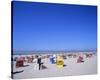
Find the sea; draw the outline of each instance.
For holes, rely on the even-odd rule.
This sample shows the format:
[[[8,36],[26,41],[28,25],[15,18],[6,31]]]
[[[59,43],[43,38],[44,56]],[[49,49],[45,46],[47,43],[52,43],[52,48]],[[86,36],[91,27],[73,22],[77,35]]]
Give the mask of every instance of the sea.
[[[96,54],[98,52],[95,50],[69,50],[71,51],[66,50],[65,52],[65,50],[61,51],[63,50],[59,51],[45,50],[47,51],[12,51],[12,53],[10,54],[15,55],[24,55],[37,54],[61,54],[74,53],[80,53],[78,52],[84,53],[84,54],[88,52],[93,52],[91,53]]]

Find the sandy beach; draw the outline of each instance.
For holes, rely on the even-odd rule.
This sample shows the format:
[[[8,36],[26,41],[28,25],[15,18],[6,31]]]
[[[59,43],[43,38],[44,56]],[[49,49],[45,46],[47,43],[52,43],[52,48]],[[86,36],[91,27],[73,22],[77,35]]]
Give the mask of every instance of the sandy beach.
[[[44,63],[44,64],[47,68],[48,69],[37,70],[39,69],[35,70],[34,67],[34,63],[28,63],[26,62],[23,64],[27,66],[16,68],[15,66],[16,62],[13,62],[13,72],[17,72],[13,74],[13,78],[15,79],[30,78],[37,78],[46,77],[50,77],[65,76],[70,76],[81,75],[96,74],[97,72],[97,55],[93,55],[93,56],[89,58],[85,58],[87,57],[83,54],[84,62],[80,63],[77,63],[77,61],[78,57],[74,58],[73,57],[71,58],[67,57],[67,59],[64,59],[64,63],[66,66],[62,68],[57,68],[57,65],[55,64],[51,64],[49,58],[42,59],[42,60]],[[21,55],[24,56],[26,55]]]

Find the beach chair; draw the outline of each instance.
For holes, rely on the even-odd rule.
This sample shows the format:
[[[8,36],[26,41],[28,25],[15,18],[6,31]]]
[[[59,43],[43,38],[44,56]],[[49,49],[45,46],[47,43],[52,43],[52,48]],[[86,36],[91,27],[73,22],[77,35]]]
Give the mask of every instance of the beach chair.
[[[62,55],[63,59],[67,59],[67,56],[66,55]]]
[[[27,56],[27,61],[28,63],[32,63],[33,61],[33,57],[31,57]]]
[[[25,57],[20,57],[20,59],[24,61],[25,59]]]
[[[56,63],[56,59],[54,57],[50,58],[50,60],[51,64],[55,64]]]
[[[58,56],[57,55],[57,59],[56,64],[57,68],[63,68],[64,66],[64,62],[62,57]]]
[[[73,58],[77,58],[77,55],[75,54],[74,53]]]
[[[67,54],[68,58],[72,58],[72,54],[68,54],[68,56]]]
[[[86,58],[90,58],[94,55],[91,54],[86,54]]]
[[[84,61],[82,56],[79,56],[77,60],[77,63],[83,63]]]
[[[18,58],[16,61],[16,68],[23,67],[24,66],[24,62],[23,58]]]

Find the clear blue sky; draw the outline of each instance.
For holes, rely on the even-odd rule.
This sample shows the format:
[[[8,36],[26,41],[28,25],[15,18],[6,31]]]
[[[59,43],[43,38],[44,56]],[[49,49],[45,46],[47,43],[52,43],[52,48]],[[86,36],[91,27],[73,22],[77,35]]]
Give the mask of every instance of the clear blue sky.
[[[92,49],[96,49],[97,47],[97,11],[96,6],[87,6],[75,5],[57,4],[40,3],[30,2],[22,2],[14,1],[13,6],[13,49],[16,50],[35,50],[33,49],[40,50],[44,50],[48,49],[53,50],[60,50],[64,49],[71,50],[77,49],[75,50]]]

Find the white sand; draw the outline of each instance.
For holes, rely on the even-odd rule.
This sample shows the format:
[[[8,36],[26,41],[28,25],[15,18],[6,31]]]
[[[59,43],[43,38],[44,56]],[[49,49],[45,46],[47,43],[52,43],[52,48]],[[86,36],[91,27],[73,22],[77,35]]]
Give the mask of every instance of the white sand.
[[[49,60],[45,59],[43,60],[44,62],[44,66],[45,64],[48,68],[49,69],[38,70],[34,70],[33,68],[34,64],[32,63],[28,63],[29,66],[25,67],[18,68],[16,69],[15,67],[13,68],[14,72],[24,70],[23,72],[15,74],[13,76],[14,79],[30,78],[35,78],[46,77],[50,77],[63,76],[82,75],[92,74],[96,74],[97,72],[97,57],[95,54],[93,57],[89,58],[84,58],[84,61],[86,62],[82,63],[76,63],[77,58],[68,58],[65,60],[64,61],[64,62],[67,66],[60,69],[57,68],[55,64],[51,64]]]

